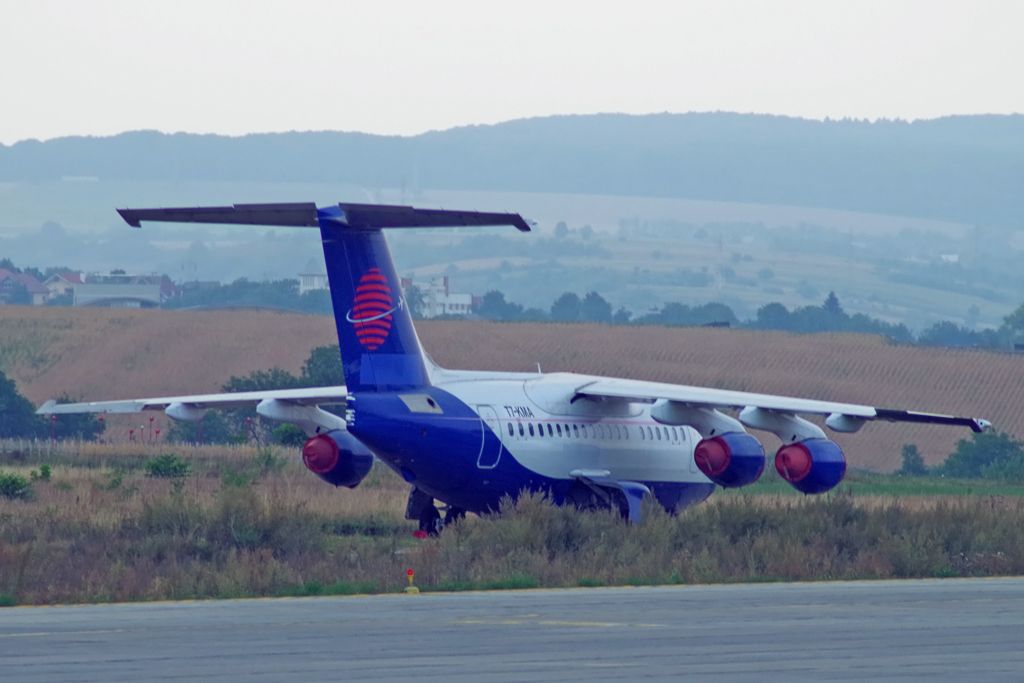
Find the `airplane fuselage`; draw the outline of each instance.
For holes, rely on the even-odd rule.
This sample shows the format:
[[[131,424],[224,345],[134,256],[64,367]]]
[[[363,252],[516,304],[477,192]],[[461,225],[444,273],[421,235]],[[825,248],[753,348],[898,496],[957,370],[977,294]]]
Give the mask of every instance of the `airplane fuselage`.
[[[432,385],[408,391],[357,393],[350,398],[351,419],[348,430],[413,486],[446,503],[474,512],[496,510],[504,496],[516,497],[523,490],[546,492],[559,505],[582,494],[580,482],[590,476],[608,476],[645,484],[659,503],[670,510],[707,498],[716,486],[699,471],[692,455],[701,436],[691,427],[663,425],[652,419],[647,405],[623,402],[611,405],[573,399],[572,387],[597,379],[573,374],[512,374],[445,371]]]

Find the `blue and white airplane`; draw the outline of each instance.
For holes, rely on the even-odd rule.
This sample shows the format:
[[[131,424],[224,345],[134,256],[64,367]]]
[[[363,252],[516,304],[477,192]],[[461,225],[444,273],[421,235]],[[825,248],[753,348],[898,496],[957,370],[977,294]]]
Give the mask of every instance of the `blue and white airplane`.
[[[309,436],[301,451],[306,467],[330,484],[355,488],[369,471],[375,455],[412,486],[406,514],[430,534],[468,512],[496,511],[502,498],[526,491],[545,492],[555,504],[613,508],[632,521],[639,521],[644,500],[650,498],[671,512],[707,498],[716,487],[741,487],[757,481],[765,466],[765,449],[746,429],[770,431],[782,440],[773,462],[781,477],[805,494],[828,492],[841,481],[847,468],[842,450],[802,414],[822,416],[828,429],[853,433],[872,420],[961,425],[980,433],[991,425],[985,420],[844,403],[567,373],[516,373],[449,370],[437,366],[422,349],[401,291],[382,229],[509,225],[528,232],[531,226],[519,215],[344,203],[320,208],[312,203],[118,210],[129,225],[139,228],[142,221],[267,225],[320,228],[346,384],[342,386],[66,404],[47,401],[38,413],[129,413],[159,409],[175,420],[199,420],[207,409],[252,406],[263,418],[299,425]],[[344,419],[319,407],[344,403]]]

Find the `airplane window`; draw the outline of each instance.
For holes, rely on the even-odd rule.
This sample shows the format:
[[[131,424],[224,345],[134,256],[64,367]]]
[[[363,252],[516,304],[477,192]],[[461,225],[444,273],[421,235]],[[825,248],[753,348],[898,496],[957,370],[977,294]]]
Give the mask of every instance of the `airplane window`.
[[[644,431],[642,426],[640,426],[638,430],[641,438],[641,440],[645,440],[645,436]]]
[[[669,432],[667,427],[662,427],[666,441],[670,439]]]
[[[508,423],[508,430],[509,436],[514,436],[514,428],[512,423]]]
[[[655,430],[656,437],[659,442],[662,438],[661,430],[656,427]]]
[[[538,436],[543,437],[544,435],[544,425],[540,422],[537,426],[537,430]]]
[[[580,436],[579,432],[579,428],[577,424],[573,424],[572,426],[573,430],[573,435],[574,437],[579,438]]]
[[[524,436],[524,428],[522,423],[520,422],[518,425],[518,430],[520,437]]]
[[[630,432],[629,427],[627,424],[623,429],[625,434],[625,440],[629,440],[630,436]]]
[[[652,430],[650,426],[649,425],[646,429],[647,433],[647,436],[649,440],[654,440],[654,436]]]
[[[567,424],[564,425],[565,436],[568,437],[570,436],[569,425]]]
[[[547,424],[547,430],[548,436],[553,436],[554,434],[553,429],[551,423]]]
[[[676,427],[672,427],[671,429],[672,433],[672,440],[674,441],[678,441],[678,433]]]
[[[528,426],[529,435],[532,437],[535,435],[534,432],[534,426],[531,422]]]
[[[558,436],[561,437],[562,435],[562,428],[560,424],[556,424],[556,428]]]

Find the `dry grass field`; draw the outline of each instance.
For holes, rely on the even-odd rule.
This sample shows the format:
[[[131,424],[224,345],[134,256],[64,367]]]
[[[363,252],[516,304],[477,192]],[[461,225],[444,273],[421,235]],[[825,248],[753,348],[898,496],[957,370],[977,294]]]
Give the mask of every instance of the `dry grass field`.
[[[805,335],[720,329],[423,321],[418,326],[426,348],[440,365],[472,369],[533,370],[539,361],[545,372],[571,371],[828,399],[969,415],[991,419],[1002,430],[1024,437],[1024,355],[895,346],[880,338],[860,335]],[[217,390],[229,377],[275,366],[296,372],[313,347],[337,342],[331,318],[262,311],[181,312],[0,307],[0,368],[16,379],[24,394],[37,402],[64,392],[90,400]],[[837,437],[853,466],[886,471],[898,466],[901,445],[915,442],[929,463],[941,461],[967,433],[960,429],[879,423],[867,425],[860,434]],[[769,452],[777,447],[766,437]]]
[[[468,517],[435,539],[413,539],[414,523],[401,519],[408,486],[397,476],[379,465],[356,490],[334,489],[304,470],[292,451],[246,447],[176,447],[177,458],[190,468],[180,480],[149,476],[144,465],[167,451],[166,446],[35,443],[30,448],[0,441],[0,471],[33,479],[31,496],[13,499],[0,496],[0,605],[400,591],[406,567],[414,567],[423,590],[798,580],[1003,575],[1024,573],[1024,498],[982,485],[973,495],[890,495],[875,493],[889,484],[844,483],[838,492],[817,498],[774,492],[776,481],[716,497],[673,518],[652,505],[643,524],[629,527],[613,514],[552,507],[539,497],[525,497],[499,515]],[[928,491],[933,482],[907,479],[907,488]]]

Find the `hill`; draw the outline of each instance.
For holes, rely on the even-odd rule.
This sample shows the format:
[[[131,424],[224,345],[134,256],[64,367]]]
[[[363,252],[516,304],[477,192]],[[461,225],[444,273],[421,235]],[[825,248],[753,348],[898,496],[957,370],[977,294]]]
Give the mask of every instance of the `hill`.
[[[844,209],[1018,228],[1024,208],[1024,195],[1016,191],[1024,179],[1024,116],[967,116],[918,121],[818,121],[777,116],[717,112],[636,116],[612,114],[546,117],[438,131],[407,137],[337,132],[263,134],[235,137],[139,131],[106,138],[72,137],[0,146],[0,182],[29,184],[62,178],[169,182],[322,182],[339,186],[523,191],[667,197]]]
[[[1024,357],[986,352],[894,346],[877,337],[858,335],[806,335],[721,329],[629,327],[424,321],[418,325],[425,346],[441,365],[471,369],[532,370],[539,361],[546,372],[572,371],[875,404],[985,417],[1016,436],[1024,436]],[[214,391],[231,376],[276,366],[296,373],[312,348],[336,342],[331,318],[261,311],[186,312],[24,308],[0,306],[0,368],[16,379],[22,391],[36,403],[64,392],[89,400]],[[878,423],[866,426],[859,435],[836,437],[855,466],[886,470],[897,467],[902,444],[915,442],[931,464],[943,459],[967,433],[959,429]],[[771,438],[764,440],[770,451],[778,446]]]

